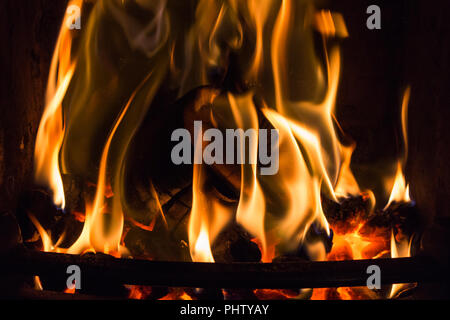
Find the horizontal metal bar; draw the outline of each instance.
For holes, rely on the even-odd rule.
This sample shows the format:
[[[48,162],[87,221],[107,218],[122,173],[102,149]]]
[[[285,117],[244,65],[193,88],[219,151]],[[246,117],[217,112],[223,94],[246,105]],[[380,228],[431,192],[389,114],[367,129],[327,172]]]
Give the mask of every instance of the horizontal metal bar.
[[[421,256],[409,258],[313,262],[255,263],[207,263],[185,262],[170,262],[129,259],[120,259],[101,254],[74,255],[26,250],[17,250],[5,256],[0,266],[1,272],[67,278],[67,266],[72,265],[79,265],[83,277],[89,279],[103,279],[114,283],[174,287],[233,288],[308,288],[354,286],[365,286],[368,277],[367,268],[371,265],[377,265],[381,269],[381,284],[406,283],[436,281],[442,281],[447,279],[447,269],[437,264],[430,258]]]

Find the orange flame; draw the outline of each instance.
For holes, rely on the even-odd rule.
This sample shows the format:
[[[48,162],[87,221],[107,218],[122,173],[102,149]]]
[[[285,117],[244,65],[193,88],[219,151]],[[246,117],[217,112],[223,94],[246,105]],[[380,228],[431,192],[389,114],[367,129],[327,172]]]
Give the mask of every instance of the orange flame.
[[[51,64],[46,95],[46,105],[40,123],[36,139],[34,158],[35,164],[35,177],[36,181],[50,188],[53,193],[53,200],[56,205],[62,208],[65,208],[65,198],[64,191],[59,164],[59,155],[64,135],[64,127],[62,115],[62,102],[70,83],[75,70],[76,62],[71,59],[72,35],[68,28],[65,28],[65,22],[63,22],[54,53]],[[76,5],[81,8],[83,0],[71,0],[67,6]]]
[[[410,202],[411,198],[409,192],[409,186],[410,185],[406,184],[405,178],[402,171],[402,166],[400,162],[398,162],[397,167],[397,169],[394,182],[390,196],[387,204],[384,209],[388,208],[392,202]]]
[[[123,216],[122,212],[113,212],[111,221],[108,225],[104,216],[106,189],[106,170],[109,150],[112,139],[117,129],[129,107],[134,97],[134,93],[117,120],[113,129],[109,136],[101,157],[100,166],[95,197],[93,204],[87,204],[84,226],[81,234],[75,243],[69,249],[60,248],[56,245],[53,245],[50,237],[35,218],[30,215],[32,221],[40,234],[45,251],[62,252],[66,253],[79,254],[89,251],[100,252],[120,256],[120,241],[123,228]]]
[[[193,261],[198,262],[214,262],[213,255],[211,249],[211,244],[229,220],[230,216],[227,208],[221,204],[218,200],[213,197],[208,197],[204,171],[201,165],[194,165],[193,182],[193,190],[192,207],[190,215],[188,230],[190,254]]]
[[[264,60],[263,52],[264,44],[264,26],[267,18],[269,14],[271,8],[273,4],[272,1],[268,1],[250,0],[248,3],[249,11],[256,33],[256,41],[253,59],[252,58],[253,62],[250,68],[249,72],[249,76],[257,77]]]

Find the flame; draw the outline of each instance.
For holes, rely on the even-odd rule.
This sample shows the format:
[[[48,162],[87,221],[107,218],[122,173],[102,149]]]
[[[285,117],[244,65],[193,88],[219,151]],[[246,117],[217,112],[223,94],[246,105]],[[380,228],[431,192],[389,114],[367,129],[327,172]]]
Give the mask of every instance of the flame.
[[[32,222],[36,228],[40,236],[42,243],[44,252],[48,252],[56,250],[55,249],[52,240],[50,236],[35,217],[35,216],[31,214],[27,214]]]
[[[260,185],[257,179],[257,164],[256,160],[257,154],[257,143],[253,144],[254,149],[249,151],[250,164],[241,166],[241,194],[236,214],[236,220],[243,225],[246,229],[260,240],[262,248],[263,258],[267,256],[267,246],[264,225],[265,199]],[[238,99],[229,93],[228,97],[233,115],[239,128],[246,130],[247,128],[258,129],[258,120],[255,108],[252,101],[252,93]],[[246,147],[244,142],[239,147],[241,150],[241,156],[245,154],[242,150]],[[241,163],[245,163],[244,159],[241,159]]]
[[[387,204],[384,209],[387,209],[394,201],[397,202],[411,202],[411,199],[409,191],[409,186],[406,182],[404,175],[402,171],[402,166],[400,162],[398,162],[397,167],[397,169],[394,182],[390,196]]]
[[[303,239],[309,226],[317,217],[329,233],[328,225],[322,211],[320,199],[320,183],[318,178],[311,174],[301,151],[295,139],[294,134],[287,120],[276,112],[269,109],[263,109],[264,114],[274,127],[279,130],[280,167],[279,172],[276,176],[278,187],[278,196],[285,197],[283,201],[286,205],[286,212],[285,216],[276,227],[279,236],[286,241],[291,241],[296,244]],[[268,180],[272,178],[265,178]]]
[[[207,228],[203,223],[202,225],[197,240],[196,239],[195,244],[191,253],[193,261],[200,262],[214,262],[214,260],[211,249],[208,232]]]
[[[342,162],[337,184],[334,190],[335,194],[340,197],[346,197],[350,195],[354,196],[359,195],[361,191],[357,182],[350,168],[351,158],[355,147],[354,145],[349,147],[341,146]]]
[[[196,262],[214,262],[213,255],[211,249],[211,244],[222,229],[228,222],[230,218],[227,208],[220,203],[217,199],[207,194],[206,179],[204,169],[201,165],[195,164],[193,172],[193,188],[192,207],[188,226],[189,246],[192,260]]]
[[[333,48],[329,51],[324,37],[324,50],[326,59],[325,64],[328,78],[325,96],[316,95],[314,99],[320,102],[306,101],[294,102],[289,99],[289,84],[285,63],[287,57],[285,52],[290,16],[291,1],[285,0],[282,4],[277,20],[272,41],[272,62],[274,78],[276,109],[283,117],[289,120],[300,143],[309,146],[309,155],[315,155],[315,159],[310,161],[316,166],[328,194],[333,200],[337,201],[333,186],[335,186],[340,166],[341,145],[337,137],[333,124],[334,118],[333,114],[340,73],[340,53],[338,48]],[[315,80],[318,88],[322,88],[323,68],[313,53],[310,58],[312,65],[316,67],[316,76]],[[311,143],[311,135],[315,141]]]
[[[43,289],[39,276],[35,276],[34,279],[34,286],[35,290],[42,291],[43,291]]]
[[[41,121],[36,143],[36,176],[38,180],[49,185],[53,191],[55,204],[65,207],[60,170],[86,177],[91,154],[87,152],[85,143],[95,136],[97,127],[104,128],[107,110],[119,111],[116,117],[112,118],[111,130],[105,138],[106,142],[102,149],[97,176],[96,191],[93,199],[87,199],[85,214],[73,212],[84,225],[80,237],[68,248],[60,248],[61,239],[54,245],[49,235],[36,219],[32,219],[40,234],[45,251],[80,254],[87,251],[102,252],[116,256],[120,256],[126,253],[126,249],[121,245],[124,221],[123,208],[126,203],[123,190],[124,175],[123,170],[128,147],[163,78],[169,59],[161,58],[150,70],[146,70],[133,89],[126,93],[129,97],[126,103],[121,102],[125,94],[117,88],[117,77],[101,79],[97,68],[99,29],[106,7],[118,25],[123,26],[123,33],[132,48],[143,51],[150,58],[164,47],[168,34],[165,1],[158,1],[156,5],[151,4],[148,8],[154,15],[152,19],[142,32],[137,32],[136,22],[121,9],[121,3],[109,1],[98,1],[94,5],[82,30],[69,32],[65,25],[62,26],[53,57],[47,92],[47,106]],[[97,97],[104,88],[109,88],[112,95],[118,92],[113,101],[98,101]],[[75,32],[79,34],[77,45],[72,46],[72,36]],[[83,1],[70,1],[69,5],[76,5],[81,8]],[[159,200],[157,200],[161,215],[165,219]],[[62,117],[62,104],[64,100],[64,127]],[[76,59],[71,59],[72,52],[76,53]],[[111,171],[113,175],[110,182],[108,177]],[[58,158],[61,153],[61,164]],[[149,32],[153,35],[147,37]]]
[[[106,206],[105,200],[111,192],[108,184],[106,180],[107,171],[108,157],[112,141],[131,104],[135,97],[138,89],[132,95],[116,121],[114,127],[109,135],[101,157],[96,190],[95,197],[92,203],[87,203],[83,229],[80,236],[70,248],[59,248],[58,244],[53,244],[49,235],[34,217],[30,214],[30,218],[36,227],[41,237],[43,244],[43,250],[62,253],[79,254],[90,251],[97,252],[101,252],[119,257],[126,250],[120,246],[124,220],[122,210],[112,209],[110,221],[106,220],[105,212]]]
[[[413,237],[408,238],[403,236],[397,244],[397,242],[392,229],[390,245],[391,243],[391,258],[411,257],[411,249],[412,241]],[[407,283],[403,284],[393,284],[388,298],[394,298],[398,296],[403,292],[412,288],[416,286],[416,284],[410,284]]]
[[[73,76],[76,64],[71,58],[72,34],[63,22],[58,38],[51,64],[46,95],[45,108],[40,123],[36,139],[34,158],[35,164],[35,177],[36,181],[50,188],[53,194],[53,200],[56,205],[62,208],[65,208],[65,198],[64,191],[59,164],[59,154],[64,135],[64,127],[62,115],[62,102]],[[82,0],[70,0],[68,7],[72,5],[82,6]]]
[[[274,29],[272,39],[271,56],[273,65],[274,81],[276,96],[276,103],[278,110],[284,110],[283,95],[282,97],[283,89],[282,72],[286,72],[285,71],[281,62],[284,61],[286,54],[286,50],[287,34],[289,27],[290,17],[289,13],[291,5],[291,0],[283,0],[280,8]]]
[[[255,161],[248,165],[241,165],[240,199],[236,211],[236,220],[254,236],[261,249],[263,261],[270,261],[277,243],[287,250],[295,248],[305,237],[310,225],[315,221],[329,233],[329,226],[321,206],[321,189],[336,202],[335,186],[340,172],[340,184],[336,191],[348,194],[359,192],[359,187],[350,171],[349,164],[352,150],[345,149],[339,142],[334,127],[335,120],[333,114],[340,73],[340,54],[338,48],[327,49],[325,38],[331,36],[329,32],[324,32],[325,67],[327,78],[326,88],[323,83],[324,73],[320,62],[313,51],[308,57],[315,68],[315,76],[312,80],[317,83],[318,92],[325,91],[310,101],[292,101],[288,90],[289,84],[286,71],[290,63],[287,51],[287,43],[291,36],[290,27],[294,11],[292,0],[282,0],[273,29],[271,44],[271,54],[274,89],[274,104],[263,99],[263,115],[279,133],[279,147],[280,155],[279,172],[273,177],[257,175],[257,165]],[[206,203],[202,196],[201,168],[194,165],[193,204],[189,229],[191,255],[194,261],[212,261],[210,250],[212,240],[210,228],[212,224],[208,215],[199,211],[207,211],[200,203]],[[263,44],[263,33],[268,20],[268,11],[275,6],[270,0],[262,3],[249,2],[250,19],[256,32],[256,40],[255,49],[247,76],[254,80],[260,69],[264,67]],[[258,117],[253,100],[254,96],[260,93],[257,91],[239,95],[228,94],[228,101],[235,127],[245,129],[258,129]],[[209,53],[214,52],[213,39],[216,35],[219,24],[225,23],[224,10],[234,10],[233,2],[229,7],[214,7],[207,10],[200,4],[196,12],[209,19],[212,15],[218,17],[209,38]],[[336,24],[334,33],[344,34],[345,25],[341,16],[322,13],[322,17],[327,17],[327,24]],[[309,244],[310,250],[319,259],[325,259],[323,244],[319,249],[315,244]],[[256,158],[257,149],[249,151],[251,157]],[[341,166],[341,152],[346,158]],[[305,36],[308,41],[312,41],[307,31]],[[267,206],[270,202],[277,212]],[[210,63],[215,59],[209,59]]]
[[[272,1],[268,1],[250,0],[248,3],[249,11],[256,33],[256,41],[252,64],[249,70],[249,77],[253,77],[256,78],[264,61],[264,51],[263,53],[264,45],[264,26],[268,17],[271,8],[273,4]]]
[[[404,144],[404,154],[405,154],[403,163],[404,162],[405,164],[407,159],[408,153],[408,131],[407,127],[408,121],[408,109],[411,92],[411,89],[409,85],[405,90],[402,101],[401,121],[402,129],[402,133]]]
[[[259,130],[262,122],[276,129],[279,135],[279,172],[273,176],[258,175],[258,143],[244,153],[245,143],[240,145],[241,154],[249,154],[250,163],[241,160],[239,198],[237,203],[225,204],[211,184],[205,164],[193,164],[192,203],[188,226],[189,249],[192,261],[214,263],[213,245],[218,235],[233,218],[251,234],[262,251],[262,262],[270,262],[277,254],[298,249],[299,244],[303,244],[312,260],[332,260],[376,258],[388,253],[386,240],[377,233],[363,234],[363,221],[354,221],[350,229],[335,232],[334,247],[327,256],[323,242],[304,243],[311,225],[322,227],[330,237],[330,227],[323,211],[321,198],[323,194],[337,203],[346,197],[360,195],[361,190],[351,170],[351,159],[355,146],[345,146],[339,141],[335,126],[339,127],[334,112],[341,70],[341,54],[338,45],[330,38],[349,37],[342,15],[325,10],[317,10],[311,1],[276,0],[222,1],[199,0],[195,9],[195,20],[185,28],[179,28],[176,13],[170,12],[172,4],[166,0],[138,1],[137,5],[150,12],[151,19],[136,19],[125,7],[125,1],[96,1],[80,42],[76,59],[71,57],[73,33],[62,26],[52,61],[46,99],[46,106],[38,131],[35,153],[36,180],[52,189],[55,204],[64,209],[65,199],[61,174],[79,170],[82,174],[90,159],[85,149],[101,128],[111,128],[101,152],[97,177],[95,196],[87,203],[85,215],[74,213],[84,224],[80,237],[68,248],[60,248],[62,236],[56,243],[31,213],[30,218],[40,233],[44,251],[80,254],[86,252],[102,252],[121,257],[126,250],[121,244],[124,233],[124,212],[128,212],[124,191],[124,170],[128,148],[159,88],[169,74],[168,86],[178,91],[179,98],[194,88],[206,85],[215,86],[210,73],[222,72],[227,76],[232,54],[240,50],[247,39],[243,31],[252,30],[254,38],[248,57],[239,57],[232,67],[241,68],[239,76],[246,85],[236,84],[235,90],[219,90],[208,96],[211,101],[196,101],[198,105],[211,104],[212,124],[218,128],[223,128],[221,121],[231,123],[237,128]],[[130,76],[130,88],[123,83],[123,73],[113,69],[118,66],[97,67],[98,56],[96,39],[101,38],[104,22],[100,17],[108,13],[128,43],[130,51],[137,51],[146,58],[138,61],[139,76]],[[408,150],[407,131],[407,107],[411,93],[409,87],[405,92],[402,105],[402,131],[405,147],[405,156],[397,165],[397,170],[387,208],[392,202],[411,201],[403,172]],[[301,297],[289,291],[259,290],[261,296]],[[151,192],[165,226],[170,229],[152,181]],[[332,292],[342,298],[352,298],[360,293],[347,288],[339,288]],[[184,290],[174,290],[162,299],[192,299]],[[128,216],[132,224],[149,232],[154,232],[155,219],[147,226]],[[217,116],[220,107],[215,103],[223,98],[229,117],[225,120]],[[398,248],[393,237],[390,244],[392,257],[410,255]],[[314,28],[322,37],[323,55],[317,55]],[[202,152],[202,137],[197,137],[198,144],[194,146],[195,158]],[[138,298],[146,295],[136,286],[129,295]],[[100,100],[103,91],[111,92],[113,102]],[[371,212],[375,204],[374,194],[369,190],[362,195],[371,199]],[[393,285],[391,297],[397,294],[401,285]],[[121,59],[132,60],[133,56],[120,52]],[[317,298],[332,291],[314,291]],[[83,0],[72,0],[68,5],[82,5]],[[63,120],[62,103],[68,101]],[[97,76],[105,72],[107,80]]]
[[[344,38],[349,36],[348,32],[343,16],[339,13],[332,13],[328,10],[321,10],[315,14],[314,25],[321,34],[325,36],[338,36]]]
[[[407,87],[404,93],[402,101],[401,121],[402,127],[402,135],[404,143],[404,154],[403,158],[397,162],[397,168],[393,185],[391,184],[391,180],[388,179],[385,184],[387,186],[392,185],[392,187],[389,199],[384,209],[387,209],[392,202],[411,202],[411,199],[409,190],[409,186],[406,182],[405,177],[403,173],[403,169],[406,163],[408,154],[407,122],[408,112],[408,107],[410,96],[410,87]]]
[[[83,230],[76,242],[69,249],[59,248],[53,244],[51,238],[34,217],[30,214],[30,218],[38,230],[42,240],[44,251],[60,252],[64,253],[79,254],[89,251],[102,252],[113,255],[120,256],[120,243],[123,227],[123,212],[112,214],[111,223],[107,224],[104,215],[106,191],[107,187],[106,178],[106,170],[109,150],[112,139],[118,127],[130,105],[135,95],[133,95],[123,110],[112,131],[109,136],[103,151],[101,159],[98,177],[96,193],[93,203],[87,205]]]
[[[105,201],[107,185],[106,178],[107,162],[112,140],[118,128],[130,106],[135,96],[135,91],[122,111],[113,128],[106,142],[101,158],[96,191],[95,198],[92,204],[87,204],[84,226],[80,236],[74,244],[69,248],[68,253],[81,253],[90,250],[97,252],[101,252],[117,256],[120,256],[120,242],[123,229],[123,224],[124,220],[122,211],[117,211],[113,210],[111,214],[111,222],[108,224],[103,214],[106,205]]]

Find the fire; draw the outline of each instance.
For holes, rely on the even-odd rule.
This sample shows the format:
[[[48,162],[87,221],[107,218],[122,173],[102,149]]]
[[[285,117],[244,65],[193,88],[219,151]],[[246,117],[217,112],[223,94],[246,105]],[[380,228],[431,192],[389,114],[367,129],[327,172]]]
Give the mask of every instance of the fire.
[[[399,242],[397,242],[393,231],[391,234],[391,258],[409,257],[411,256],[411,252],[412,236],[408,242],[408,237],[402,237]],[[388,298],[395,298],[403,292],[412,288],[416,286],[416,284],[393,284]]]
[[[62,208],[65,208],[65,201],[64,190],[60,170],[59,155],[64,135],[64,125],[62,115],[62,101],[67,91],[75,70],[76,63],[70,54],[72,46],[72,35],[68,29],[64,27],[63,23],[57,42],[50,69],[46,95],[45,108],[40,123],[36,139],[35,152],[34,156],[35,160],[35,175],[36,181],[48,187],[53,193],[53,200],[56,205]],[[75,5],[81,7],[83,0],[71,0],[67,6]]]
[[[47,91],[47,105],[40,124],[36,141],[35,163],[37,181],[47,185],[53,192],[55,205],[65,208],[65,199],[61,176],[61,171],[71,171],[73,157],[67,157],[79,146],[71,140],[74,134],[79,141],[80,130],[88,136],[90,128],[95,128],[91,111],[89,110],[88,123],[74,123],[90,107],[85,92],[91,92],[94,76],[92,72],[93,64],[93,54],[89,49],[99,22],[98,18],[104,7],[95,6],[86,25],[86,31],[82,41],[73,46],[73,34],[78,31],[70,31],[63,23],[53,57]],[[162,76],[162,70],[166,64],[160,64],[149,72],[133,90],[127,102],[114,120],[102,151],[97,176],[96,191],[93,199],[86,198],[86,211],[83,215],[74,211],[74,215],[84,222],[83,229],[78,239],[68,248],[58,247],[65,234],[54,245],[48,233],[35,218],[31,217],[41,236],[44,250],[64,253],[81,254],[88,251],[105,253],[118,257],[128,253],[121,243],[124,224],[122,190],[124,160],[128,146],[138,126],[137,122],[142,121],[142,116],[154,95]],[[155,22],[163,24],[165,16],[160,7]],[[83,4],[82,0],[70,1],[69,6],[75,5],[81,8]],[[83,159],[88,152],[77,152],[76,160]],[[136,46],[144,45],[140,39],[136,39]],[[113,184],[109,178],[109,172],[113,172]],[[157,36],[164,38],[162,30]],[[70,149],[67,145],[75,145],[74,149]],[[122,16],[116,18],[123,23]],[[102,110],[96,105],[95,110]],[[71,57],[75,51],[76,58]],[[87,86],[84,90],[79,86]],[[74,92],[77,97],[72,99]]]
[[[394,182],[391,193],[389,199],[389,200],[385,208],[385,209],[389,207],[394,201],[397,202],[410,202],[411,200],[410,194],[409,191],[409,185],[407,185],[405,179],[404,175],[402,171],[401,163],[399,162],[397,165],[397,169]]]
[[[364,226],[364,223],[360,223],[355,230],[347,232],[336,232],[333,241],[333,247],[327,258],[329,260],[347,260],[370,259],[377,258],[389,253],[387,242],[382,233],[362,234],[361,230]]]
[[[211,250],[211,244],[217,236],[221,229],[225,226],[229,219],[228,209],[219,202],[211,198],[211,193],[208,197],[204,169],[199,165],[194,165],[193,188],[193,192],[192,207],[190,215],[188,231],[189,235],[190,252],[192,260],[198,262],[215,262]]]
[[[275,97],[274,104],[264,100],[263,114],[273,127],[279,131],[280,170],[274,177],[258,176],[255,163],[241,166],[240,198],[236,211],[236,221],[247,229],[254,236],[261,249],[264,261],[271,261],[274,246],[284,247],[284,250],[291,250],[304,240],[307,230],[315,220],[329,233],[329,227],[321,207],[320,193],[322,188],[337,202],[333,186],[336,181],[339,164],[339,155],[340,145],[333,127],[333,111],[340,71],[340,57],[338,49],[334,48],[330,53],[330,61],[325,61],[328,80],[325,96],[316,98],[321,99],[320,103],[292,101],[289,97],[288,86],[285,72],[289,62],[286,47],[291,36],[290,31],[293,9],[292,1],[285,0],[281,2],[273,30],[271,42],[271,55]],[[260,93],[256,91],[240,96],[228,95],[228,101],[234,126],[245,129],[258,129],[258,118],[253,98]],[[250,83],[264,65],[264,57],[262,53],[263,41],[262,37],[268,9],[276,7],[273,2],[269,1],[250,14],[256,31],[256,44],[252,63],[248,72]],[[317,68],[316,79],[318,89],[322,88],[323,68],[312,54],[309,58]],[[194,187],[194,202],[199,195],[199,190]],[[267,207],[268,202],[277,208],[278,213]],[[256,150],[249,150],[250,157],[256,157]],[[197,216],[197,210],[194,204],[191,215]],[[191,216],[190,226],[195,223],[200,224]],[[218,15],[218,20],[223,18],[222,7]],[[220,113],[215,105],[213,112]],[[317,254],[318,259],[325,254]],[[255,5],[250,1],[249,8]],[[337,28],[343,28],[341,23]],[[206,223],[204,227],[212,224]],[[194,168],[194,174],[198,168]]]
[[[393,185],[388,202],[385,209],[393,202],[411,202],[411,199],[409,190],[409,186],[406,182],[405,177],[403,173],[403,168],[406,162],[408,153],[407,123],[408,105],[410,97],[410,86],[405,91],[402,102],[401,122],[402,124],[402,133],[404,144],[404,155],[403,159],[397,162],[397,168]],[[388,188],[390,180],[385,183]]]
[[[257,167],[256,160],[257,151],[256,144],[254,144],[254,149],[249,151],[249,157],[254,161],[250,161],[250,165],[241,165],[241,183],[240,198],[236,213],[236,220],[260,240],[262,246],[263,260],[267,255],[267,245],[265,233],[264,218],[265,206],[266,206],[263,192],[257,178]],[[231,93],[228,97],[233,115],[236,120],[238,127],[243,129],[252,128],[257,129],[258,125],[256,111],[252,102],[252,97],[250,94],[241,98],[237,99]],[[241,144],[240,147],[242,151],[246,146]],[[241,158],[245,153],[241,152]]]
[[[306,162],[291,130],[287,121],[275,112],[265,109],[264,112],[266,116],[273,125],[280,130],[280,171],[277,177],[279,185],[278,190],[279,194],[285,194],[286,212],[284,217],[275,228],[278,236],[286,243],[296,243],[302,241],[309,226],[317,218],[328,231],[328,225],[322,211],[320,201],[320,187],[319,178],[311,175]]]
[[[255,79],[259,73],[264,62],[264,27],[271,8],[273,5],[273,1],[266,1],[250,0],[248,3],[249,8],[249,12],[256,31],[256,41],[253,59],[252,58],[253,62],[250,68],[248,77]]]
[[[337,181],[338,181],[336,186],[334,190],[337,197],[343,197],[359,195],[361,191],[357,182],[350,168],[351,158],[353,152],[355,148],[355,145],[347,147],[345,146],[341,146],[341,151],[342,163],[339,176]]]
[[[103,151],[100,164],[97,186],[94,202],[87,207],[84,225],[81,235],[75,243],[69,248],[68,253],[81,253],[90,250],[94,250],[94,252],[102,252],[113,255],[120,256],[120,243],[123,227],[123,214],[121,210],[113,210],[111,214],[111,223],[107,227],[104,215],[104,210],[106,205],[105,200],[107,194],[106,169],[111,142],[135,95],[133,95],[123,110],[116,122],[109,136]]]
[[[55,243],[33,215],[29,216],[40,234],[44,251],[78,254],[89,252],[101,252],[118,257],[128,254],[123,244],[125,219],[148,232],[157,232],[156,218],[147,226],[126,215],[133,210],[126,198],[125,170],[128,166],[127,154],[136,132],[151,108],[155,107],[154,99],[160,89],[178,93],[177,99],[183,97],[194,88],[210,86],[213,93],[197,98],[194,108],[196,112],[206,105],[210,106],[210,122],[215,129],[234,128],[258,130],[265,126],[279,135],[271,141],[279,155],[279,169],[275,175],[260,175],[262,159],[258,157],[262,139],[258,134],[249,138],[257,141],[247,151],[244,137],[237,147],[241,156],[236,167],[240,175],[237,201],[225,202],[212,182],[208,165],[195,160],[202,156],[204,147],[201,136],[194,139],[194,163],[192,170],[192,202],[187,229],[191,261],[214,263],[213,243],[228,224],[235,223],[243,227],[260,247],[263,262],[271,262],[273,258],[305,247],[309,260],[376,259],[389,253],[388,242],[382,229],[366,233],[364,221],[354,220],[344,228],[329,224],[323,208],[323,196],[336,204],[356,195],[370,200],[370,214],[375,210],[375,195],[369,190],[362,191],[351,169],[351,160],[355,145],[345,146],[339,139],[336,129],[339,125],[334,114],[341,73],[341,52],[336,38],[348,38],[348,32],[342,15],[325,10],[317,10],[311,1],[276,0],[222,1],[199,0],[195,10],[195,18],[188,27],[179,29],[167,0],[139,2],[151,16],[147,25],[134,18],[123,1],[99,1],[94,3],[84,32],[75,46],[72,42],[73,34],[62,26],[51,66],[45,109],[38,132],[35,151],[36,179],[52,191],[54,203],[65,209],[65,200],[61,172],[88,177],[91,164],[97,163],[95,196],[87,201],[85,214],[73,213],[84,224],[80,236],[69,248],[61,248],[61,239]],[[385,184],[389,188],[393,185],[387,208],[394,202],[410,202],[409,187],[403,174],[407,151],[407,107],[411,90],[407,88],[402,105],[402,129],[406,156],[398,162],[394,182]],[[122,32],[121,36],[128,47],[98,62],[96,39],[101,39],[105,14]],[[355,289],[341,288],[313,290],[313,298],[332,296],[344,299],[372,295]],[[334,229],[334,246],[329,254],[323,241],[309,241],[307,235],[314,227],[330,238]],[[259,296],[307,297],[306,290],[301,293],[272,290],[258,290]],[[150,180],[151,193],[155,200],[165,229],[169,230],[170,221],[166,218],[155,187]],[[227,77],[232,53],[240,58],[233,61],[239,80],[230,85]],[[162,299],[192,299],[189,295],[181,291],[173,291]],[[410,255],[400,250],[391,239],[391,257]],[[131,297],[141,298],[149,294],[132,287]],[[399,284],[392,287],[391,297],[397,295]],[[83,0],[72,0],[69,5],[83,5]],[[318,48],[314,37],[318,34],[322,37]],[[98,159],[94,150],[100,142],[101,146]],[[126,67],[131,67],[133,72],[123,72]],[[251,160],[247,163],[243,157],[244,153]],[[114,58],[122,61],[116,66]]]

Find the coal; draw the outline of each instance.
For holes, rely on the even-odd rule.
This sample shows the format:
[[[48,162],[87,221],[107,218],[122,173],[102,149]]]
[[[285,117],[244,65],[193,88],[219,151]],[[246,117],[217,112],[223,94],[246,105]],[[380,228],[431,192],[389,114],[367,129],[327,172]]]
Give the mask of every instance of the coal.
[[[186,288],[185,291],[192,297],[198,300],[215,300],[215,301],[219,300],[224,300],[224,297],[221,289],[211,288]]]
[[[258,300],[252,289],[238,289],[235,288],[231,289],[225,289],[223,290],[224,294],[224,300],[230,301],[237,300]]]

